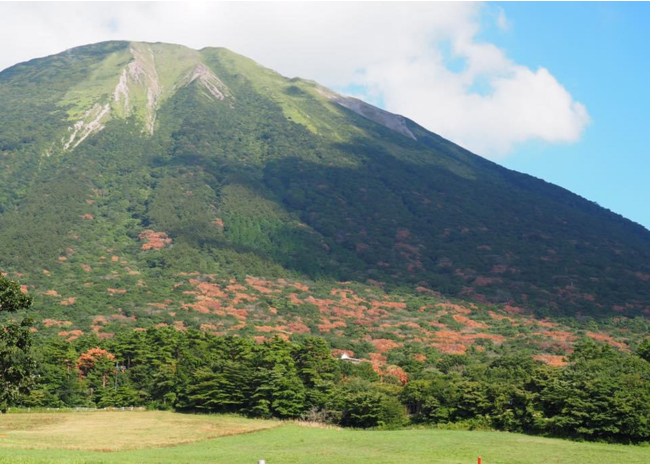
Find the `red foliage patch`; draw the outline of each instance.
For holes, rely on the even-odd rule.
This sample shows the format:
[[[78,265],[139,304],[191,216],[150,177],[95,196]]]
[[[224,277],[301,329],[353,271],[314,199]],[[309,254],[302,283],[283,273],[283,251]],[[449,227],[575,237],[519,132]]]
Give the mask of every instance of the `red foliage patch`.
[[[278,285],[270,281],[265,280],[252,277],[247,277],[246,280],[247,284],[262,294],[279,293],[281,292],[281,289],[272,287],[279,287]]]
[[[294,322],[287,324],[287,328],[290,333],[295,334],[301,334],[310,333],[311,331],[308,326],[300,322]]]
[[[168,237],[165,232],[156,232],[152,230],[148,229],[140,233],[138,238],[145,243],[141,246],[141,250],[156,250],[165,248],[172,243],[172,239]]]
[[[183,332],[187,330],[187,327],[186,327],[184,322],[179,320],[178,321],[174,321],[173,326],[173,327],[175,330]]]
[[[222,291],[219,285],[214,284],[206,282],[202,282],[191,278],[190,283],[192,284],[200,291],[202,296],[212,298],[227,298],[228,295]]]
[[[73,322],[69,321],[65,321],[52,319],[44,319],[42,324],[46,327],[64,327],[71,326]]]
[[[455,312],[463,314],[471,314],[472,310],[466,307],[457,304],[447,303],[441,303],[436,305],[439,308],[447,309],[452,311]]]
[[[356,246],[356,250],[357,252],[361,252],[369,248],[369,247],[367,244],[363,243],[357,243]]]
[[[399,230],[398,228],[395,238],[398,240],[404,240],[409,238],[411,234],[410,233],[409,229],[404,228],[400,228]]]
[[[535,321],[538,325],[542,327],[551,328],[557,327],[560,325],[557,323],[552,322],[545,320],[535,320]]]
[[[57,336],[66,337],[66,341],[71,342],[75,340],[84,334],[84,332],[80,330],[74,330],[70,331],[62,331],[57,334],[59,335]]]
[[[564,357],[559,355],[545,355],[539,354],[541,355],[533,355],[533,359],[543,362],[552,366],[559,367],[566,365],[567,363]]]
[[[548,337],[555,340],[563,342],[569,342],[573,341],[577,338],[575,334],[571,332],[563,331],[547,331],[542,334]]]
[[[264,333],[276,332],[280,332],[285,330],[287,328],[284,326],[257,326],[255,327],[256,331]]]
[[[125,289],[120,289],[108,288],[107,291],[111,294],[124,294],[128,291]]]
[[[505,337],[504,337],[500,335],[481,333],[477,333],[475,336],[476,339],[487,339],[492,341],[496,344],[500,344],[506,341]]]
[[[423,293],[427,293],[436,296],[440,296],[442,295],[438,292],[425,287],[419,286],[417,288],[416,286],[416,291]]]
[[[248,290],[246,287],[240,284],[231,284],[226,287],[226,289],[227,291],[232,292],[244,291]],[[184,292],[187,293],[191,293],[189,292]]]
[[[438,321],[430,321],[429,324],[430,326],[442,329],[446,329],[447,327],[445,324],[441,323]]]
[[[510,314],[521,314],[525,313],[525,310],[521,308],[507,304],[504,307],[504,311]]]
[[[200,325],[200,330],[217,334],[220,329],[222,328],[222,324],[220,323],[216,324],[206,323]]]
[[[500,315],[492,311],[489,311],[489,314],[492,319],[498,321],[505,320],[509,321],[512,325],[516,326],[519,325],[516,319],[512,318],[512,317]]]
[[[115,359],[115,356],[109,352],[101,348],[97,347],[88,350],[79,357],[76,364],[76,368],[79,369],[82,375],[86,375],[89,370],[93,368],[98,361],[103,358],[111,361]]]
[[[397,378],[402,385],[406,385],[408,381],[408,374],[401,368],[397,366],[388,366],[383,373],[384,376],[391,376]]]
[[[607,343],[614,347],[615,347],[623,351],[629,351],[628,346],[624,343],[618,342],[611,337],[611,335],[607,334],[591,332],[587,332],[586,335],[594,340]]]
[[[415,329],[421,329],[421,326],[418,324],[414,322],[408,321],[404,322],[399,323],[399,326],[402,327],[407,327]]]
[[[447,354],[464,354],[467,350],[467,346],[460,344],[453,344],[446,343],[442,344],[438,343],[431,344],[441,352]]]
[[[647,281],[650,280],[650,274],[645,274],[641,272],[638,272],[635,274],[637,278],[643,281]]]
[[[339,320],[332,322],[328,319],[327,318],[323,318],[321,319],[322,323],[318,325],[319,331],[322,333],[327,333],[339,327],[347,327],[347,324],[344,322]]]
[[[473,328],[488,328],[489,326],[483,323],[478,322],[468,318],[468,317],[457,314],[455,314],[452,316],[455,321],[461,324],[466,327]]]
[[[232,300],[232,305],[235,306],[241,303],[242,302],[254,302],[258,300],[256,296],[243,293],[235,293],[234,297]]]
[[[440,331],[434,333],[438,340],[431,344],[443,353],[452,354],[463,354],[472,343],[477,339],[488,339],[497,344],[503,343],[506,339],[499,335],[481,333],[471,334],[449,331]]]
[[[292,285],[297,289],[303,292],[307,292],[310,290],[309,287],[303,284],[296,282],[295,281]]]
[[[372,303],[372,307],[375,308],[385,308],[403,310],[407,308],[407,304],[406,303],[396,302],[387,302],[373,301]]]
[[[389,339],[372,339],[371,343],[379,353],[385,353],[395,348],[403,346],[403,344],[394,341]]]

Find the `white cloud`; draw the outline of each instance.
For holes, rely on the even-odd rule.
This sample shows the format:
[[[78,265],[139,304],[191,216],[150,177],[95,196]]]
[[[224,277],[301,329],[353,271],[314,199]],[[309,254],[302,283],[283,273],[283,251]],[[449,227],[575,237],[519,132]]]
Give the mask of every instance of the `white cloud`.
[[[286,75],[314,79],[330,87],[345,88],[353,83],[366,89],[366,96],[375,101],[383,101],[386,109],[403,114],[428,128],[482,155],[494,158],[505,156],[519,143],[535,139],[553,143],[577,141],[589,120],[587,112],[545,68],[533,70],[513,62],[497,46],[476,40],[482,15],[496,16],[482,4],[461,3],[187,3],[0,3],[0,69],[31,58],[56,53],[74,46],[106,40],[126,39],[181,43],[191,47],[226,46]],[[450,44],[450,53],[466,65],[461,71],[453,72],[447,67],[439,44]],[[502,9],[494,19],[501,30],[510,24]]]

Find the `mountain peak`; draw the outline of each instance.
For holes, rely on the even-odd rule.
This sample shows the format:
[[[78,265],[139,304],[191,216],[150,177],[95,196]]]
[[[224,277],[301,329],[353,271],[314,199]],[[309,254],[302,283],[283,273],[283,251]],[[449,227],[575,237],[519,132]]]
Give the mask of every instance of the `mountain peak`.
[[[227,89],[215,74],[202,62],[200,53],[184,46],[155,43],[129,42],[127,46],[106,56],[97,70],[70,90],[63,100],[75,102],[69,110],[70,117],[82,113],[82,117],[75,121],[68,130],[72,135],[63,145],[64,150],[73,149],[89,136],[103,129],[107,121],[113,118],[124,118],[135,116],[143,124],[143,130],[151,135],[155,130],[157,114],[160,105],[177,91],[196,80],[206,91],[206,96],[222,101],[227,95]]]

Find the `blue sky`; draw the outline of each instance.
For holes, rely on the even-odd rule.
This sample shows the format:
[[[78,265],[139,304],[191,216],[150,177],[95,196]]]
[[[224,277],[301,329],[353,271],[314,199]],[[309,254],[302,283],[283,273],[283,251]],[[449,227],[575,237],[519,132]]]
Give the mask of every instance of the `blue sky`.
[[[645,142],[650,122],[650,59],[650,3],[597,3],[343,2],[276,3],[170,2],[68,2],[60,3],[0,2],[0,70],[19,62],[59,52],[72,47],[108,40],[133,40],[178,43],[197,49],[208,46],[225,46],[287,76],[308,78],[404,115],[447,138],[505,166],[553,182],[650,228],[650,182],[645,178],[650,170],[650,150]]]
[[[526,2],[491,2],[483,5],[478,16],[480,28],[474,38],[474,42],[495,45],[513,62],[531,69],[546,68],[570,94],[572,98],[584,105],[589,115],[589,120],[575,140],[563,142],[541,140],[533,136],[523,142],[515,143],[501,156],[487,156],[506,167],[538,177],[566,188],[650,229],[650,148],[646,135],[650,130],[650,3]],[[467,68],[467,59],[454,53],[450,41],[436,42],[447,69],[456,74]],[[380,106],[408,115],[408,107],[396,108],[386,105],[382,93],[366,95],[362,86],[355,84],[340,89],[351,94],[355,94]],[[478,77],[469,91],[489,98],[491,91],[489,79]],[[464,144],[462,132],[458,138],[436,130],[435,122],[426,125],[426,117],[413,119],[472,150],[471,140]],[[479,149],[473,149],[477,154],[487,155]]]
[[[497,44],[518,62],[531,67],[543,66],[549,69],[576,99],[584,103],[592,119],[579,141],[571,144],[525,143],[500,162],[506,167],[531,174],[564,187],[650,228],[650,146],[648,139],[650,126],[650,3],[567,3],[541,2],[536,3],[497,3],[490,6],[503,8],[511,25],[509,31],[503,32],[493,27],[483,29],[484,39]]]

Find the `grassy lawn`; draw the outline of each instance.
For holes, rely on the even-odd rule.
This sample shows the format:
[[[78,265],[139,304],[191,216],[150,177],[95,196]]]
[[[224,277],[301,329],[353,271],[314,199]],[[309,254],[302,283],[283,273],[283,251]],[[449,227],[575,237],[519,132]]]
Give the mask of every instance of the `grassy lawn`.
[[[289,423],[249,420],[232,416],[199,416],[157,412],[91,412],[87,413],[41,414],[20,414],[0,416],[0,463],[24,464],[139,463],[204,463],[255,464],[258,459],[266,459],[268,464],[379,464],[398,463],[421,464],[473,464],[480,455],[484,464],[650,464],[650,447],[580,443],[505,433],[432,430],[370,431],[311,428]]]

